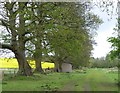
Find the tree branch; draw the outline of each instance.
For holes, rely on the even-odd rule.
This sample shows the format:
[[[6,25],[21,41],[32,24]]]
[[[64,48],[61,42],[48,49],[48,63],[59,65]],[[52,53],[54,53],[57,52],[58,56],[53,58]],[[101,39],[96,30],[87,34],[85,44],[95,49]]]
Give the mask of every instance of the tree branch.
[[[1,22],[0,25],[5,26],[7,31],[10,33],[9,29],[8,25],[9,26],[8,22],[6,20],[0,19]]]
[[[0,48],[5,49],[7,49],[12,50],[12,46],[9,44],[4,44],[0,43]]]

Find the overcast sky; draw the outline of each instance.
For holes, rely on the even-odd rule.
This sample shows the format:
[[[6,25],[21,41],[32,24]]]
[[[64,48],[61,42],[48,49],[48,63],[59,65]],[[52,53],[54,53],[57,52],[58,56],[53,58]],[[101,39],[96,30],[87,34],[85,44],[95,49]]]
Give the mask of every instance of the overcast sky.
[[[93,53],[93,57],[97,58],[98,57],[103,57],[104,56],[105,57],[108,52],[109,54],[109,52],[111,49],[111,44],[108,42],[107,41],[108,37],[114,36],[116,35],[112,33],[114,33],[113,27],[114,29],[117,23],[117,22],[116,18],[119,16],[116,14],[116,9],[114,9],[114,14],[113,12],[112,19],[110,19],[112,17],[107,14],[107,12],[103,12],[99,9],[98,9],[96,6],[93,10],[95,14],[99,15],[100,17],[104,22],[104,23],[100,25],[97,31],[96,31],[98,35],[94,38],[97,43],[96,47],[95,45],[94,48]],[[117,5],[117,0],[115,0],[116,2],[114,2],[114,6],[116,7]]]

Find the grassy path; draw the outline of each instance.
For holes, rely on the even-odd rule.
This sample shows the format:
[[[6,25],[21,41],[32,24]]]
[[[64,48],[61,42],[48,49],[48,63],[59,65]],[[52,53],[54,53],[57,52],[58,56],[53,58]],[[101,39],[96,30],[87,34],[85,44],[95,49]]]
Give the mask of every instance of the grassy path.
[[[73,81],[70,81],[66,83],[63,88],[62,88],[58,91],[73,91],[75,88],[75,83],[77,82]]]
[[[113,77],[109,76],[109,73],[104,72],[106,71],[98,70],[93,70],[89,71],[87,75],[85,77],[85,81],[84,86],[85,84],[84,91],[117,91],[118,89],[117,85],[115,83],[115,79]]]
[[[115,85],[115,80],[114,80],[115,78],[109,75],[109,72],[107,75],[105,71],[97,70],[91,70],[89,71],[85,74],[85,75],[81,77],[81,76],[75,80],[72,80],[65,84],[63,88],[60,90],[65,91],[75,91],[73,90],[80,91],[118,91],[118,88],[116,84]],[[115,75],[114,73],[113,75]]]
[[[88,82],[85,82],[84,87],[84,91],[91,91],[90,86]]]
[[[15,77],[11,78],[10,76],[5,76],[3,87],[3,90],[8,91],[41,91],[118,91],[118,87],[117,87],[115,79],[119,78],[117,73],[106,73],[106,71],[102,69],[90,69],[86,71],[88,72],[86,73],[75,72],[71,73],[53,73],[46,75],[39,75],[32,77]]]

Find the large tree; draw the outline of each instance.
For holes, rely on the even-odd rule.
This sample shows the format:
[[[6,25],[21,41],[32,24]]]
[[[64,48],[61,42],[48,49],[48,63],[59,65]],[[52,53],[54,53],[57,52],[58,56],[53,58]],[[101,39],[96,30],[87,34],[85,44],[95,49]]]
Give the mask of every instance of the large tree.
[[[52,16],[51,20],[53,23],[53,25],[50,24],[49,29],[47,32],[47,37],[49,44],[49,45],[48,49],[51,54],[52,52],[52,57],[54,61],[56,66],[59,66],[58,70],[59,69],[60,69],[62,62],[66,62],[66,61],[71,63],[75,66],[76,65],[77,67],[81,64],[83,63],[84,64],[88,63],[92,48],[92,43],[90,33],[90,29],[93,28],[93,29],[98,27],[96,26],[100,24],[98,23],[102,23],[101,22],[97,16],[93,14],[85,12],[85,10],[84,5],[80,4],[72,3],[57,3],[58,5],[56,9],[52,11],[51,17]],[[79,6],[79,10],[78,8]]]
[[[29,65],[26,59],[25,52],[25,46],[26,40],[25,36],[26,38],[25,21],[26,21],[24,17],[25,17],[25,13],[24,9],[25,9],[27,3],[23,3],[11,2],[12,3],[6,2],[8,3],[0,3],[2,4],[4,13],[0,16],[2,16],[2,19],[0,19],[2,24],[2,26],[4,26],[6,28],[7,32],[9,35],[10,36],[9,43],[5,44],[4,42],[0,44],[2,49],[8,49],[12,51],[15,55],[15,59],[16,58],[18,62],[19,68],[18,74],[26,75],[27,76],[32,75],[31,67]]]
[[[90,31],[91,31],[91,27],[93,29],[97,28],[97,24],[98,26],[101,22],[98,17],[90,12],[87,12],[84,4],[78,3],[80,4],[72,3],[65,3],[61,2],[57,3],[39,3],[29,2],[29,5],[26,1],[26,3],[19,3],[15,2],[13,3],[5,3],[4,5],[8,4],[4,9],[8,15],[7,16],[6,14],[2,21],[2,25],[4,25],[7,29],[11,38],[10,37],[10,43],[9,43],[12,48],[4,47],[2,46],[2,48],[6,48],[11,50],[14,52],[15,56],[18,60],[19,66],[21,66],[20,63],[25,63],[30,67],[26,60],[27,52],[29,50],[34,58],[36,65],[36,70],[40,72],[42,72],[41,62],[42,58],[42,56],[50,58],[50,62],[52,60],[55,64],[57,68],[57,69],[61,70],[61,66],[62,62],[69,62],[73,64],[73,65],[77,67],[81,64],[86,64],[88,63],[92,48],[92,43]],[[12,50],[14,49],[23,53],[18,55],[18,52]],[[19,61],[21,60],[21,56],[24,58],[24,61]],[[14,19],[14,22],[11,22],[10,19]],[[20,72],[24,72],[21,69]],[[4,19],[5,17],[7,20]],[[11,43],[12,40],[13,43]]]

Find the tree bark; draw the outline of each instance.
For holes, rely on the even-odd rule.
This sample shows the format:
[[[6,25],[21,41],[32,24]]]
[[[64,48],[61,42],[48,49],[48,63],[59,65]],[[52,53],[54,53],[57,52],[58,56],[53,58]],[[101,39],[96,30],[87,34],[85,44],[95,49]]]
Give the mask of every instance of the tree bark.
[[[56,62],[55,60],[54,65],[55,63],[55,69],[54,67],[55,72],[61,72],[60,66],[59,62]]]
[[[42,53],[41,49],[40,44],[37,45],[36,43],[36,46],[34,47],[36,47],[34,55],[35,63],[36,69],[35,67],[35,72],[38,72],[43,73],[45,71],[43,71],[41,63],[42,59]]]
[[[29,76],[33,75],[32,70],[26,59],[24,55],[24,52],[20,51],[16,51],[15,54],[16,60],[17,58],[19,68],[18,73],[20,75]]]
[[[36,69],[35,67],[35,72],[38,72],[43,73],[44,72],[42,68],[41,62],[42,61],[38,58],[35,59],[35,63]]]
[[[59,62],[59,67],[61,73],[62,71],[62,62]]]

